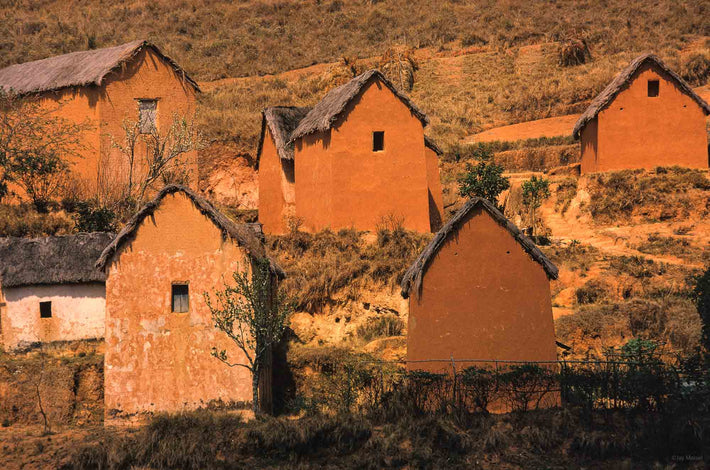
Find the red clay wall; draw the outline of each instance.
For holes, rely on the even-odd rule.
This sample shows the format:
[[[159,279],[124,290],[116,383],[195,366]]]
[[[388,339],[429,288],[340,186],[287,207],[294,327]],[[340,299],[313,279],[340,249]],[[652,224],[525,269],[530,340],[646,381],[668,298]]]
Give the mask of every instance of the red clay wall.
[[[697,103],[679,89],[669,76],[650,63],[641,66],[627,88],[619,94],[613,102],[597,116],[598,124],[595,161],[593,152],[588,152],[593,146],[594,132],[582,133],[582,172],[615,170],[677,165],[694,168],[708,168],[708,147],[705,115]],[[658,97],[648,97],[647,80],[659,80],[660,88]]]
[[[227,349],[231,362],[242,362],[243,356],[224,334],[214,328],[202,294],[221,286],[222,277],[230,281],[233,270],[247,268],[248,262],[242,249],[230,241],[223,241],[219,230],[183,194],[165,196],[153,217],[146,218],[137,231],[136,237],[111,264],[106,287],[106,326],[105,393],[107,414],[117,409],[125,413],[145,411],[174,411],[199,407],[212,400],[235,401],[251,401],[251,375],[242,367],[228,367],[209,355],[212,348]],[[171,312],[171,286],[173,282],[187,282],[189,286],[189,313],[175,313]]]
[[[477,208],[463,221],[459,231],[450,235],[424,274],[421,293],[414,286],[409,300],[408,360],[451,359],[483,359],[545,361],[556,361],[556,350],[549,282],[544,269],[529,256],[507,231],[495,222],[487,212]],[[410,363],[408,368],[434,371],[451,371],[451,363]],[[462,369],[475,364],[457,364]]]
[[[425,146],[425,154],[427,170],[428,196],[429,200],[430,228],[432,232],[438,231],[442,224],[444,217],[443,196],[438,163],[438,155],[431,149]]]
[[[100,146],[99,107],[99,90],[93,89],[77,88],[48,93],[30,99],[36,99],[41,107],[50,111],[56,116],[70,123],[81,125],[83,129],[79,146],[70,150],[76,154],[66,160],[70,166],[71,175],[67,184],[71,186],[71,191],[80,195],[93,195],[97,186],[98,164],[98,154]],[[11,183],[9,189],[21,197],[25,197],[24,191],[19,185]]]
[[[195,109],[196,94],[193,87],[177,75],[171,66],[158,57],[152,50],[142,50],[124,70],[107,80],[102,88],[100,107],[101,133],[101,157],[100,180],[103,191],[108,192],[116,191],[116,183],[125,183],[128,168],[125,157],[116,149],[111,147],[111,137],[120,142],[124,135],[122,124],[126,119],[135,122],[139,120],[138,99],[157,99],[157,126],[163,135],[167,132],[173,121],[173,115],[192,119]],[[189,186],[196,189],[197,181],[197,152],[193,151],[183,156],[191,172]],[[143,155],[139,155],[139,160],[143,161]]]
[[[77,157],[70,160],[72,173],[71,190],[85,197],[94,197],[98,191],[101,195],[114,194],[121,189],[127,177],[127,166],[125,158],[111,144],[111,135],[118,142],[122,141],[124,132],[121,126],[125,118],[136,122],[139,116],[137,99],[158,99],[158,125],[163,133],[171,126],[173,112],[191,119],[194,114],[196,96],[193,88],[178,77],[171,67],[158,58],[153,52],[144,50],[138,54],[134,60],[119,73],[111,75],[100,88],[80,87],[44,94],[39,97],[41,105],[53,110],[57,116],[78,124],[87,125],[83,133],[82,146]],[[191,173],[190,186],[194,188],[197,182],[197,152],[188,152],[186,157]],[[142,162],[144,154],[140,154],[137,159]],[[14,185],[13,190],[22,194]]]
[[[430,231],[427,173],[422,124],[392,92],[378,81],[373,81],[349,106],[344,115],[329,132],[313,134],[297,140],[295,153],[296,215],[304,221],[303,228],[308,231],[318,231],[329,227],[334,230],[353,227],[359,230],[375,230],[384,216],[392,215],[403,219],[405,228],[422,232]],[[385,131],[384,151],[374,153],[372,147],[373,131]]]
[[[287,229],[285,221],[287,217],[295,213],[295,190],[293,181],[289,181],[284,170],[284,165],[291,168],[291,178],[292,175],[293,162],[283,162],[278,155],[270,131],[267,127],[267,133],[264,137],[262,151],[259,162],[259,204],[258,208],[259,222],[263,224],[264,233],[275,234],[284,234]]]

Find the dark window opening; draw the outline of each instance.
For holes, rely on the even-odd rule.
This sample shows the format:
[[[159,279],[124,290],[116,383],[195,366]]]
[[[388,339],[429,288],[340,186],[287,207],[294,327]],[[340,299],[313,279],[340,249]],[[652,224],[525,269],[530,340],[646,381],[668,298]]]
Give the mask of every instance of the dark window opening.
[[[40,317],[43,318],[51,318],[52,316],[52,310],[51,301],[45,301],[39,303],[40,311]]]
[[[373,132],[373,151],[383,151],[384,149],[384,131],[377,131]]]
[[[183,313],[188,312],[189,308],[189,290],[187,284],[172,284],[172,312],[177,313]]]
[[[657,80],[649,80],[648,83],[648,97],[655,97],[659,96],[659,81]]]
[[[139,100],[139,129],[141,134],[150,134],[156,129],[157,111],[157,100]]]

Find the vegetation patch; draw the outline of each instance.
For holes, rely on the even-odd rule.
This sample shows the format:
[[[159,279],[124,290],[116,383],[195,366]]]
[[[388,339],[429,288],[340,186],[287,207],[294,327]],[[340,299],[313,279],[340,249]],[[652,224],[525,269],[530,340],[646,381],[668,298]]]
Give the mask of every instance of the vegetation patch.
[[[404,329],[404,322],[396,316],[391,314],[385,314],[381,316],[369,318],[366,323],[358,327],[357,332],[358,337],[366,341],[371,341],[374,339],[385,337],[397,336],[401,335]]]
[[[357,299],[362,288],[371,284],[394,287],[398,285],[404,273],[428,242],[432,235],[415,233],[396,226],[380,229],[374,242],[368,243],[363,233],[352,230],[342,230],[337,233],[327,230],[313,234],[306,233],[295,230],[285,236],[269,238],[267,242],[271,253],[280,261],[288,276],[284,284],[285,291],[295,300],[297,309],[312,312],[320,311],[325,307],[339,302]]]
[[[38,237],[68,234],[74,232],[75,225],[74,221],[63,213],[55,212],[41,213],[36,210],[33,205],[28,204],[16,205],[6,205],[0,205],[0,236],[7,237]]]
[[[655,255],[670,255],[696,262],[710,260],[710,250],[698,248],[692,245],[688,239],[668,236],[662,236],[657,233],[648,234],[647,240],[639,244],[635,247],[639,252]]]
[[[695,209],[690,196],[694,194],[707,200],[710,182],[702,171],[677,167],[660,167],[653,171],[628,170],[590,175],[588,188],[590,195],[589,211],[595,221],[601,223],[608,223],[638,215],[652,221],[687,218]],[[707,213],[707,207],[699,207],[701,215]]]

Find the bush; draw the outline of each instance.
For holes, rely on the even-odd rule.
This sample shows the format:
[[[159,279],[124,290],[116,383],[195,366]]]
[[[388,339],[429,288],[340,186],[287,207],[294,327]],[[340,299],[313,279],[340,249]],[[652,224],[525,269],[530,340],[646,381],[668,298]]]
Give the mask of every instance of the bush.
[[[304,233],[296,230],[282,237],[270,237],[267,242],[270,251],[281,263],[288,275],[284,285],[286,292],[295,300],[297,309],[316,312],[338,301],[358,299],[359,289],[370,281],[386,286],[392,286],[399,283],[405,271],[432,236],[408,231],[398,226],[396,220],[391,220],[379,229],[376,242],[368,244],[363,238],[363,234],[353,230],[342,230],[337,233],[327,230],[314,234]]]
[[[575,290],[575,296],[577,304],[583,305],[584,304],[590,304],[598,302],[602,300],[607,296],[608,286],[600,280],[593,279],[588,281],[581,287]]]
[[[657,263],[653,260],[640,256],[621,256],[619,257],[613,257],[610,262],[610,268],[620,273],[627,274],[637,279],[645,279],[664,274],[667,270],[666,264],[661,263]]]
[[[633,215],[642,215],[649,220],[656,220],[688,216],[688,205],[683,200],[688,192],[695,190],[705,191],[710,190],[710,182],[704,174],[697,170],[678,167],[658,168],[652,173],[639,170],[628,170],[590,175],[589,185],[590,201],[588,208],[593,218],[599,222],[611,222],[620,219],[627,219]]]
[[[404,324],[402,320],[393,315],[386,314],[385,315],[373,318],[369,318],[366,324],[358,326],[357,335],[365,341],[370,341],[377,338],[385,337],[400,336],[404,328]]]
[[[585,63],[591,59],[591,54],[585,39],[576,38],[572,39],[568,39],[561,44],[558,51],[558,59],[559,65],[566,67],[580,65]]]
[[[117,229],[117,216],[115,212],[108,208],[100,205],[97,201],[78,201],[74,207],[76,226],[76,231],[81,232],[115,232]]]
[[[564,215],[568,209],[577,192],[578,182],[576,178],[566,178],[558,183],[556,193],[555,209],[559,212]]]
[[[502,176],[504,167],[483,161],[474,166],[470,163],[466,163],[466,171],[458,178],[459,192],[460,196],[466,198],[480,197],[487,200],[497,206],[497,199],[501,192],[502,192],[510,187],[509,178]]]
[[[55,213],[39,213],[31,205],[0,205],[0,236],[29,237],[38,237],[58,235],[72,233],[74,229],[74,224],[71,219]]]
[[[700,53],[696,53],[689,56],[681,65],[681,69],[680,73],[683,79],[691,85],[696,87],[705,85],[710,77],[710,59],[707,54]]]

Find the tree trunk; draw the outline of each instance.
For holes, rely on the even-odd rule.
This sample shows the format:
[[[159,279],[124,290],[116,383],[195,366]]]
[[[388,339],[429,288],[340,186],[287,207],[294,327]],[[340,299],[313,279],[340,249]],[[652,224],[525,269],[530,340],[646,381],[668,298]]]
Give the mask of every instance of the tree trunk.
[[[260,413],[259,398],[259,379],[260,371],[258,367],[255,367],[252,372],[252,383],[253,405],[253,409],[255,416]]]

